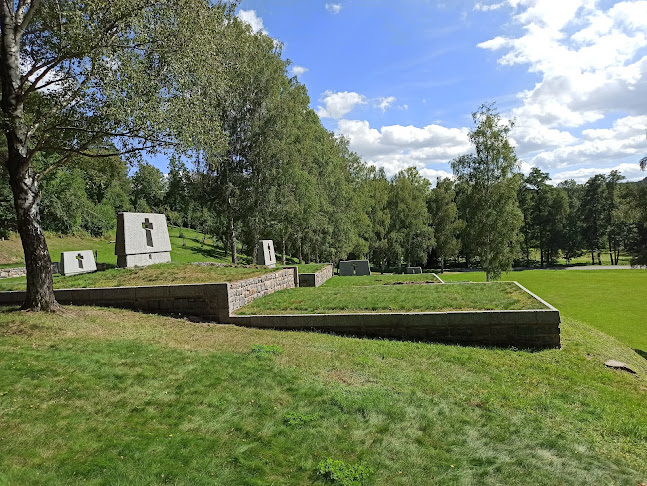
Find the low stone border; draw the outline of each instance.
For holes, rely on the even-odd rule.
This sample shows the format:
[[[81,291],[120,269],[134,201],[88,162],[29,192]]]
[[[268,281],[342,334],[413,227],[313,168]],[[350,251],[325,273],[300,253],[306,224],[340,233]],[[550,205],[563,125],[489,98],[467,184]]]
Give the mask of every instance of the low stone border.
[[[56,300],[62,304],[107,306],[152,312],[185,314],[224,323],[234,311],[258,298],[283,289],[294,287],[294,269],[284,269],[264,275],[231,283],[185,284],[175,285],[115,287],[73,289],[54,289]],[[0,292],[0,305],[21,305],[25,298],[26,291],[13,291],[9,292]]]
[[[230,315],[226,322],[240,326],[289,330],[304,330],[358,336],[422,340],[452,344],[514,347],[535,349],[560,348],[560,314],[558,310],[528,290],[517,282],[513,282],[547,308],[543,309],[487,311],[463,311],[408,313],[367,313],[262,315],[244,316]]]
[[[162,313],[177,313],[247,327],[326,332],[347,335],[402,339],[414,339],[455,344],[493,346],[513,346],[519,348],[560,348],[560,314],[558,310],[516,282],[520,288],[531,295],[547,308],[534,310],[429,312],[425,313],[368,313],[234,316],[235,310],[258,298],[283,289],[295,287],[296,268],[284,269],[258,277],[231,283],[222,283],[76,289],[58,289],[54,291],[57,300],[63,304],[107,306]],[[0,292],[0,305],[21,305],[25,298],[25,291]]]
[[[4,268],[0,268],[0,279],[26,276],[27,272],[26,267],[22,267]],[[59,273],[59,262],[52,262],[52,273],[55,274]]]
[[[298,275],[299,281],[299,287],[319,287],[329,279],[332,278],[334,272],[334,268],[332,264],[330,264],[314,273],[302,273]]]

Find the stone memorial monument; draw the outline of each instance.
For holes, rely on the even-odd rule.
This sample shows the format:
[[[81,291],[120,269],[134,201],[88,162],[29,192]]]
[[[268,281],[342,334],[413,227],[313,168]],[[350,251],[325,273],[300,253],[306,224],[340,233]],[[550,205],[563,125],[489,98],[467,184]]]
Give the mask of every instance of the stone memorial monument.
[[[357,276],[370,275],[370,265],[368,260],[352,260],[348,261],[339,261],[339,276]]]
[[[276,258],[274,249],[273,240],[259,240],[257,247],[257,256],[256,263],[259,265],[263,265],[274,269],[276,262]]]
[[[92,250],[85,250],[81,251],[69,251],[61,253],[59,268],[59,273],[64,276],[95,272],[97,269],[94,255]]]
[[[145,266],[157,263],[171,262],[170,252],[171,246],[165,214],[122,212],[117,214],[117,229],[115,251],[118,267],[126,267]]]
[[[422,274],[422,268],[418,266],[419,267],[407,267],[405,273],[408,274]]]

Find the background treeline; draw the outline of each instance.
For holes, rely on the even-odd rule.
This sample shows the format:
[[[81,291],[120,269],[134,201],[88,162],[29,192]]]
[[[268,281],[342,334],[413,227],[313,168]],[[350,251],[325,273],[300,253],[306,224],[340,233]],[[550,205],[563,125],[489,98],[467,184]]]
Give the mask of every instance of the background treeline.
[[[83,151],[68,149],[64,165],[54,149],[37,151],[31,163],[40,175],[42,228],[64,234],[83,232],[98,236],[114,231],[117,211],[164,211],[173,225],[195,228],[219,241],[236,263],[238,249],[255,259],[256,243],[260,238],[273,238],[278,255],[290,255],[302,261],[336,261],[346,258],[369,258],[373,265],[392,268],[408,264],[439,268],[448,265],[482,266],[495,276],[514,261],[522,265],[548,264],[563,256],[569,260],[589,251],[592,262],[599,262],[598,252],[608,251],[615,262],[621,252],[631,252],[637,264],[647,262],[647,185],[624,183],[620,174],[596,175],[583,185],[570,180],[553,187],[547,174],[535,169],[526,178],[517,172],[514,151],[506,139],[511,126],[503,126],[497,112],[486,106],[474,115],[475,129],[469,134],[476,152],[451,161],[457,181],[442,179],[434,187],[412,167],[388,178],[382,170],[365,164],[348,146],[348,141],[326,130],[311,107],[306,87],[287,73],[291,61],[283,59],[280,43],[236,18],[232,10],[220,5],[203,8],[197,20],[190,7],[180,19],[201,24],[200,36],[161,49],[170,37],[160,24],[147,41],[156,47],[144,56],[135,48],[129,61],[117,65],[129,70],[101,88],[106,100],[96,102],[110,112],[93,118],[102,139],[88,139]],[[145,128],[161,125],[169,141],[162,147],[172,153],[167,174],[144,162],[129,176],[132,160],[107,154],[123,152],[130,130],[116,140],[103,125],[121,115],[132,118]],[[0,233],[4,236],[17,225],[5,164],[0,167]],[[145,146],[155,147],[160,134],[139,135]],[[74,121],[77,133],[87,132],[88,120]],[[174,32],[177,21],[166,26]]]
[[[468,223],[475,201],[464,183],[439,178],[435,188],[412,167],[389,179],[381,169],[363,164],[356,155],[348,151],[346,142],[322,130],[322,141],[329,154],[327,158],[287,167],[271,167],[271,175],[264,180],[262,190],[256,190],[251,174],[239,174],[239,185],[230,185],[232,198],[226,202],[212,175],[189,167],[181,160],[171,159],[167,175],[150,164],[141,164],[129,177],[127,164],[119,159],[84,159],[74,166],[54,172],[43,181],[43,225],[46,230],[63,234],[87,233],[96,236],[114,233],[117,211],[164,212],[173,225],[193,228],[221,244],[232,257],[233,240],[248,255],[252,255],[258,238],[273,238],[281,259],[284,254],[305,261],[335,261],[349,257],[370,259],[373,265],[394,268],[408,264],[437,268],[481,265],[472,248],[475,238]],[[534,167],[528,176],[517,175],[517,204],[522,216],[515,240],[514,264],[521,266],[544,266],[555,264],[561,257],[567,261],[588,254],[591,264],[601,264],[601,253],[607,253],[612,263],[618,263],[620,254],[631,254],[634,264],[647,263],[647,179],[637,183],[625,182],[618,172],[595,175],[582,185],[570,180],[551,186],[549,175]],[[0,187],[0,220],[5,238],[16,226],[9,187],[3,183]]]

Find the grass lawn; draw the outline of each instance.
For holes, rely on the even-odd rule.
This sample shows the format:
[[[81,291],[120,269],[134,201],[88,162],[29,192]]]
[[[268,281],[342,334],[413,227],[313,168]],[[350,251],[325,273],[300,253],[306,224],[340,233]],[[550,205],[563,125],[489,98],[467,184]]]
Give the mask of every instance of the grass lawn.
[[[337,287],[369,286],[390,285],[401,283],[416,282],[440,283],[431,273],[422,274],[374,274],[367,276],[334,276],[321,286],[326,288]]]
[[[296,265],[298,268],[298,272],[299,274],[306,273],[315,273],[325,267],[328,264],[324,264],[312,263],[310,264],[300,264]]]
[[[503,280],[515,280],[560,310],[564,314],[588,324],[618,339],[633,348],[641,350],[647,358],[647,307],[645,293],[647,286],[647,270],[528,270],[512,272],[503,275]],[[440,277],[447,281],[485,281],[484,272],[466,272],[454,274],[446,273]]]
[[[246,329],[223,325],[204,326],[187,321],[120,310],[70,307],[58,315],[0,310],[0,472],[0,484],[33,485],[65,484],[284,485],[324,484],[317,472],[320,461],[329,458],[372,468],[372,485],[633,485],[647,481],[647,416],[645,412],[647,362],[617,341],[567,316],[563,323],[563,349],[535,353],[406,342],[344,338],[323,334]],[[627,362],[638,372],[637,376],[605,368],[604,361],[611,357]]]
[[[464,310],[500,310],[541,309],[545,306],[511,282],[495,282],[497,283],[468,285],[450,284],[348,286],[339,286],[312,288],[298,288],[285,290],[263,297],[240,309],[236,313],[242,315],[284,314],[315,314],[361,312],[418,312]],[[338,277],[352,279],[358,277]]]
[[[248,267],[221,267],[174,263],[167,263],[138,268],[113,269],[87,274],[68,276],[54,275],[54,288],[80,288],[103,287],[115,287],[145,285],[185,284],[228,282],[250,278],[274,271],[265,267],[252,266]],[[15,290],[24,290],[26,286],[26,277],[21,277],[0,280],[0,291]]]
[[[172,246],[171,257],[173,262],[183,263],[198,261],[212,261],[226,263],[230,262],[230,257],[226,257],[222,248],[214,245],[208,237],[202,247],[203,236],[194,230],[184,229],[185,239],[179,237],[179,228],[169,226],[169,234]],[[61,237],[53,233],[46,232],[46,238],[52,260],[59,261],[61,251],[88,250],[98,250],[97,262],[115,265],[117,259],[114,253],[114,244],[110,242],[115,240],[115,235],[110,235],[104,238],[95,238],[88,236],[65,236]],[[0,264],[11,267],[16,266],[24,266],[24,257],[20,239],[17,234],[12,234],[11,238],[0,242]],[[245,255],[240,256],[245,260]]]

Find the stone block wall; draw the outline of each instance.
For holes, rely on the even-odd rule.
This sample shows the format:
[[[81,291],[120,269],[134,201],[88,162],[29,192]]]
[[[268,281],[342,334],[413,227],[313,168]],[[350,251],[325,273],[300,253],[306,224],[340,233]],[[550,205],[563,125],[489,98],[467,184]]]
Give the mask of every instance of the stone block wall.
[[[268,295],[277,291],[295,287],[296,275],[297,270],[296,267],[291,267],[250,279],[229,283],[229,301],[228,308],[230,313],[250,303],[256,299]]]
[[[334,267],[330,264],[321,269],[315,273],[305,273],[299,274],[299,287],[319,287],[326,281],[332,277],[334,272]]]
[[[328,314],[230,316],[227,322],[240,326],[286,330],[302,330],[333,333],[343,335],[397,339],[417,340],[465,345],[496,346],[539,349],[560,348],[560,313],[555,309],[536,310],[463,312]]]
[[[27,270],[26,272],[26,267],[16,267],[14,268],[0,268],[0,279],[5,278],[9,278],[26,276]],[[52,273],[56,274],[59,273],[59,262],[52,262]]]
[[[284,269],[258,277],[231,283],[186,284],[180,285],[119,287],[111,288],[55,289],[55,297],[59,303],[75,305],[92,305],[125,308],[150,312],[171,313],[200,317],[218,322],[227,322],[230,313],[256,299],[277,291],[294,287],[296,269]],[[12,292],[0,292],[0,305],[21,305],[25,298],[25,291],[16,291]]]

